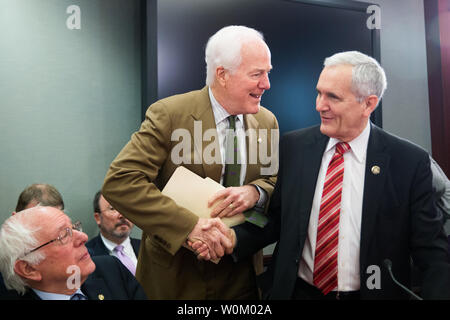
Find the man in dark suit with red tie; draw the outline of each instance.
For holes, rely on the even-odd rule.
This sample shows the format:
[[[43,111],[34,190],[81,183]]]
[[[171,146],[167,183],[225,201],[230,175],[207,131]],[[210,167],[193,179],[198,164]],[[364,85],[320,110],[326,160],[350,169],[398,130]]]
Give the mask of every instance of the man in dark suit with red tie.
[[[369,119],[386,89],[386,74],[375,59],[355,51],[338,53],[326,59],[317,86],[316,110],[320,113],[321,125],[286,134],[280,141],[280,157],[278,179],[269,207],[269,223],[262,229],[246,223],[234,228],[237,244],[233,253],[236,259],[247,256],[256,250],[277,241],[272,264],[261,279],[265,297],[272,299],[398,299],[409,298],[408,294],[393,282],[383,261],[391,260],[393,273],[401,283],[408,286],[410,279],[411,261],[421,269],[421,294],[423,298],[450,298],[449,273],[446,238],[443,232],[441,217],[437,213],[432,194],[432,178],[428,153],[412,143],[388,133],[371,123]]]

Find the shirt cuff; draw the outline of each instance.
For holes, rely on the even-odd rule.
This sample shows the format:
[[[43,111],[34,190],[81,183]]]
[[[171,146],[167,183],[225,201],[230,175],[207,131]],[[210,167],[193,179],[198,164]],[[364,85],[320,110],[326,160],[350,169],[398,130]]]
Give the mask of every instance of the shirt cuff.
[[[263,189],[257,185],[255,184],[251,184],[256,187],[256,188],[259,193],[259,198],[256,204],[255,205],[256,208],[264,208],[265,205],[267,201],[268,197],[267,192]]]

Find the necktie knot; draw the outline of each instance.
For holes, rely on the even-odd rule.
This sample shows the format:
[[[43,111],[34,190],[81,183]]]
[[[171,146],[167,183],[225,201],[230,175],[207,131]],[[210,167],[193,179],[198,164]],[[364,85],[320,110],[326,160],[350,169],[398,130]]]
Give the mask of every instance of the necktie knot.
[[[341,142],[336,145],[336,153],[343,154],[352,148],[350,146],[348,143],[344,142]]]
[[[86,296],[83,296],[85,295],[78,293],[76,293],[72,295],[70,299],[71,300],[87,300]]]
[[[117,245],[114,249],[114,250],[123,254],[124,246],[122,245]]]
[[[127,267],[130,272],[134,275],[135,275],[136,269],[136,267],[131,258],[126,255],[124,251],[124,246],[122,245],[117,245],[114,249],[115,252],[117,252],[117,256],[124,266]]]
[[[229,128],[233,130],[237,129],[236,128],[236,116],[234,115],[230,115],[228,118],[229,124]]]

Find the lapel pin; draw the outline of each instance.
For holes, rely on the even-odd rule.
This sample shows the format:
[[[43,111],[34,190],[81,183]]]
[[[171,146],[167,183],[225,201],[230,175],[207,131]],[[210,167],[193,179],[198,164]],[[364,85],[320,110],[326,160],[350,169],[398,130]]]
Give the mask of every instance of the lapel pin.
[[[99,300],[104,300],[104,295],[103,294],[99,294],[98,297]]]
[[[375,175],[381,174],[380,173],[381,170],[380,167],[375,165],[375,167],[374,165],[371,169],[371,172]]]

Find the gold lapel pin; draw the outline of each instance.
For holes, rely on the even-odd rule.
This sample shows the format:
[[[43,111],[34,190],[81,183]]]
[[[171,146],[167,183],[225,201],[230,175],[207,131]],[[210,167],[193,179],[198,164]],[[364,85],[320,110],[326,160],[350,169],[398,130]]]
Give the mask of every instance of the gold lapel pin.
[[[104,300],[105,298],[103,294],[99,294],[98,297],[99,300]]]
[[[375,165],[375,167],[374,165],[371,169],[371,172],[375,175],[381,174],[380,173],[381,170],[380,167]]]

